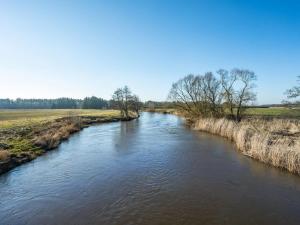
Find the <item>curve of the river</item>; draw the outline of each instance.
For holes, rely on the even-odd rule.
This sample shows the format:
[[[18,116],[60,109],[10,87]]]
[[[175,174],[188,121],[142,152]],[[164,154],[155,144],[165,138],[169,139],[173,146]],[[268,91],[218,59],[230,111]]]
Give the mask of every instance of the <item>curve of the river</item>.
[[[172,115],[144,113],[139,119],[133,121],[104,124],[90,127],[74,135],[57,149],[46,154],[31,162],[16,168],[0,177],[0,225],[7,225],[41,225],[64,224],[85,225],[89,224],[118,225],[159,225],[224,224],[232,225],[237,224],[300,224],[300,178],[295,175],[270,167],[239,154],[231,143],[219,137],[192,131],[184,126],[182,119]]]

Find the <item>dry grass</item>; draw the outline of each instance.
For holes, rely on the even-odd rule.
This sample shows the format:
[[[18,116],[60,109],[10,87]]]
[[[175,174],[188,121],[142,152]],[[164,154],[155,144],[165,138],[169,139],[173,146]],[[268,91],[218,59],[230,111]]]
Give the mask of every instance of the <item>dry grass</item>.
[[[52,127],[48,127],[48,129],[37,134],[33,141],[34,145],[46,150],[49,150],[55,148],[60,144],[62,140],[66,140],[71,134],[76,132],[80,130],[81,128],[81,124],[79,123],[68,121],[64,121],[66,122],[61,122],[60,125],[56,124]]]
[[[0,110],[0,174],[5,172],[16,166],[31,160],[44,153],[48,150],[56,148],[62,141],[68,139],[70,135],[91,124],[116,121],[119,121],[123,119],[118,110]],[[131,115],[133,119],[137,115]]]
[[[1,150],[0,148],[0,161],[4,161],[8,159],[9,157],[10,159],[10,156],[9,151],[5,150]]]
[[[176,109],[170,108],[158,108],[150,109],[152,108],[147,108],[143,110],[146,112],[151,112],[167,114],[172,114],[176,113]]]
[[[263,162],[277,167],[286,169],[291,172],[296,173],[300,175],[300,120],[274,119],[269,120],[257,119],[251,119],[245,120],[239,123],[225,119],[218,119],[208,118],[206,119],[200,119],[193,125],[194,129],[204,131],[225,137],[235,142],[239,150],[244,154]]]

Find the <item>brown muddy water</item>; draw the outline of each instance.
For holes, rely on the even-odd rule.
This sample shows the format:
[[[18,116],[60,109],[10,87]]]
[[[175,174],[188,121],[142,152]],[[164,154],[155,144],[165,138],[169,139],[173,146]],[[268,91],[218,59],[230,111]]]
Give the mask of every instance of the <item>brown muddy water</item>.
[[[45,225],[49,224],[78,225],[96,224],[107,225],[150,225],[235,224],[281,224],[279,225],[300,224],[300,177],[265,165],[239,154],[231,143],[224,139],[206,134],[192,131],[185,127],[181,118],[171,115],[145,113],[135,121],[104,124],[90,127],[73,136],[56,150],[0,176],[0,225],[7,225]]]

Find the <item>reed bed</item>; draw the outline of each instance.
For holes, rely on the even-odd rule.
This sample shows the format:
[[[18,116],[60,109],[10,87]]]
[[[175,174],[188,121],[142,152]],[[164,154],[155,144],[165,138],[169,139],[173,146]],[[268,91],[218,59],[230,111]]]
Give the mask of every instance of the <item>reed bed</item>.
[[[243,154],[270,165],[281,168],[300,175],[300,121],[291,119],[261,119],[249,118],[238,123],[234,121],[223,118],[222,119],[208,118],[200,118],[192,126],[194,130],[204,131],[226,137],[235,143],[237,147]]]

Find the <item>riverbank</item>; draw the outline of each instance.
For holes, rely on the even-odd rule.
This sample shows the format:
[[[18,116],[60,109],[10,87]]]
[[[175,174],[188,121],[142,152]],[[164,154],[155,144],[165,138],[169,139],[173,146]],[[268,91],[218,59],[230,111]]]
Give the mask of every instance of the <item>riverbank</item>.
[[[258,108],[252,107],[254,108],[250,108],[246,109],[245,113],[245,117],[254,118],[252,117],[263,119],[269,119],[273,118],[282,119],[300,119],[300,108],[298,107],[291,108],[283,107],[274,107]],[[149,112],[154,112],[166,114],[174,114],[179,115],[178,109],[177,111],[176,108],[146,108],[142,111]]]
[[[81,110],[65,111],[61,110],[49,111],[42,111],[41,116],[39,110],[23,111],[24,112],[15,110],[13,111],[7,111],[5,115],[9,118],[15,113],[19,115],[12,118],[14,119],[8,119],[0,121],[0,174],[4,173],[22,164],[32,160],[48,151],[56,148],[63,140],[67,140],[72,134],[77,132],[84,128],[94,124],[121,121],[125,120],[125,119],[121,117],[119,111],[109,110]],[[136,117],[133,116],[127,120],[133,119]]]
[[[257,118],[249,118],[237,123],[234,121],[223,118],[221,119],[207,118],[203,118],[195,121],[191,126],[194,130],[203,131],[222,136],[234,142],[239,150],[245,155],[270,165],[281,168],[300,175],[300,121],[295,119],[281,119],[271,118],[267,119]]]
[[[246,117],[240,123],[224,118],[204,118],[198,119],[190,118],[186,118],[186,123],[194,130],[206,132],[224,137],[235,143],[235,144],[240,152],[245,155],[262,162],[291,172],[300,175],[300,120],[298,119],[299,115],[295,113],[291,113],[291,109],[282,110],[264,109],[249,109]],[[167,114],[172,114],[185,117],[174,109],[154,109],[152,112]]]
[[[156,108],[150,109],[152,108],[147,108],[142,111],[146,112],[155,113],[170,114],[175,114],[177,113],[176,109],[166,108]]]

